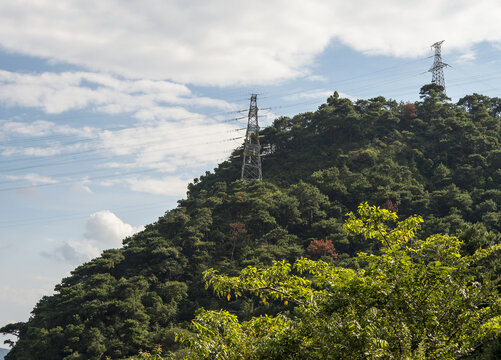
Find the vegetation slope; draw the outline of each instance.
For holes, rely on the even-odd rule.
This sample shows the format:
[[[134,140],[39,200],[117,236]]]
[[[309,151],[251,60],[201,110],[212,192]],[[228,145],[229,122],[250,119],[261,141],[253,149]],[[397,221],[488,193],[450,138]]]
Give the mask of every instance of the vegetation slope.
[[[189,184],[187,200],[179,200],[177,208],[167,212],[142,232],[124,240],[123,248],[104,251],[100,257],[78,267],[55,287],[55,294],[41,299],[27,322],[5,325],[0,332],[17,335],[19,339],[5,359],[86,359],[123,358],[158,344],[173,351],[179,346],[174,340],[175,333],[185,331],[198,309],[226,309],[244,319],[264,312],[275,313],[280,310],[280,304],[263,306],[251,297],[243,297],[231,302],[215,297],[203,287],[202,273],[210,267],[232,276],[248,265],[269,266],[275,260],[293,261],[301,256],[332,261],[346,267],[358,267],[352,256],[359,252],[379,252],[379,243],[344,233],[342,226],[345,214],[364,202],[396,210],[402,219],[417,213],[424,217],[423,237],[436,232],[458,235],[464,243],[462,253],[471,254],[476,250],[501,241],[501,99],[474,94],[464,97],[456,104],[449,102],[439,86],[427,85],[421,89],[421,100],[413,104],[400,103],[380,97],[353,102],[334,93],[317,111],[276,119],[272,126],[262,130],[264,182],[248,184],[239,180],[241,159],[235,156]],[[500,264],[493,262],[490,267],[495,271]]]

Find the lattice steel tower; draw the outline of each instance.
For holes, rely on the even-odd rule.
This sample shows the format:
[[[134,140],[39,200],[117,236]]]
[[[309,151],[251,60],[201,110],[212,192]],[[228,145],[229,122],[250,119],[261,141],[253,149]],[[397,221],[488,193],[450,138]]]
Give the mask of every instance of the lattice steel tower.
[[[259,141],[259,131],[258,116],[257,97],[256,93],[251,95],[248,119],[248,123],[243,152],[243,159],[241,175],[241,179],[248,182],[255,181],[262,181],[262,173],[260,153],[261,149]]]
[[[447,67],[448,65],[442,61],[441,53],[441,49],[442,43],[446,40],[442,40],[430,46],[435,49],[434,62],[432,67],[427,71],[432,72],[432,83],[442,86],[444,89],[445,94],[445,84],[443,68]]]

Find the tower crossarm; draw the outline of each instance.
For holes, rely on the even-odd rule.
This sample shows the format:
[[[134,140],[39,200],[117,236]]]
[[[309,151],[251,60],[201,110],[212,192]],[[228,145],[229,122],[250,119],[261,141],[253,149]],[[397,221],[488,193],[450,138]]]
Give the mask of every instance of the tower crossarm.
[[[442,43],[446,40],[442,40],[435,43],[430,46],[435,51],[434,58],[434,63],[428,71],[432,73],[432,83],[439,85],[443,87],[445,93],[445,81],[444,77],[443,68],[450,66],[442,61],[441,50]]]

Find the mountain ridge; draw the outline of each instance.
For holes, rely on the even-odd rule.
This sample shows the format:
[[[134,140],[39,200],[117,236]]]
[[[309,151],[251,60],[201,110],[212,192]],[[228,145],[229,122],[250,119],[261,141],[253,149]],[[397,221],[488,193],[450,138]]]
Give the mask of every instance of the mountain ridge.
[[[123,249],[105,250],[100,257],[78,267],[55,288],[56,294],[40,299],[28,322],[6,325],[0,331],[19,335],[19,340],[6,359],[85,359],[122,358],[159,344],[180,355],[183,351],[175,341],[175,333],[189,331],[187,326],[198,308],[214,309],[226,308],[244,318],[263,313],[277,312],[282,308],[274,303],[264,307],[252,299],[244,297],[236,301],[216,298],[204,288],[201,273],[210,266],[228,274],[235,274],[246,265],[267,266],[277,259],[291,261],[300,256],[336,261],[343,266],[356,266],[351,259],[359,251],[378,252],[378,245],[354,236],[349,236],[342,230],[343,216],[364,201],[396,210],[402,218],[415,214],[423,215],[426,225],[422,234],[441,232],[455,234],[465,240],[465,252],[500,241],[501,212],[497,204],[501,204],[501,100],[476,94],[466,96],[456,104],[451,104],[438,86],[428,85],[421,89],[421,101],[409,105],[381,97],[353,102],[334,93],[317,111],[276,119],[273,125],[261,131],[263,146],[268,149],[263,158],[263,182],[249,184],[239,180],[242,148],[235,150],[232,158],[189,184],[187,198],[136,235],[125,239]],[[315,241],[324,241],[336,252],[316,252],[310,246]]]

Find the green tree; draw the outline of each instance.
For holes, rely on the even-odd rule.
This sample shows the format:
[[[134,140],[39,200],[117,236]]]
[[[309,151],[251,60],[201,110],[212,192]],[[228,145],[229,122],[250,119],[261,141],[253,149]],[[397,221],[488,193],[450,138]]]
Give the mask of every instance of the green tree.
[[[461,241],[455,237],[437,234],[423,240],[415,236],[423,220],[417,215],[398,222],[396,213],[362,203],[358,210],[358,217],[350,213],[344,227],[347,231],[381,243],[382,249],[380,255],[358,254],[358,262],[366,266],[358,270],[347,269],[320,261],[314,261],[302,258],[291,265],[283,261],[263,269],[248,267],[236,277],[221,275],[212,269],[205,272],[205,281],[218,295],[233,298],[249,292],[261,298],[263,303],[273,300],[288,304],[292,310],[272,317],[266,315],[242,322],[227,311],[203,311],[194,321],[195,336],[182,337],[191,347],[189,359],[458,359],[501,333],[501,301],[496,291],[494,281],[488,277],[479,278],[476,268],[479,263],[501,249],[500,245],[478,250],[471,256],[461,255]]]
[[[361,251],[379,253],[378,240],[344,233],[342,215],[356,208],[360,202],[367,201],[373,204],[398,203],[398,213],[403,218],[420,213],[425,221],[419,235],[422,239],[434,233],[446,233],[464,240],[462,253],[471,257],[477,250],[501,243],[501,99],[469,94],[457,104],[451,103],[440,87],[432,84],[422,87],[421,100],[408,105],[379,97],[353,102],[334,93],[317,111],[279,118],[262,132],[264,182],[248,184],[240,180],[242,147],[234,149],[233,156],[189,185],[187,198],[179,201],[177,208],[167,212],[143,231],[123,241],[124,248],[104,251],[100,257],[78,267],[56,287],[53,295],[41,299],[26,322],[0,327],[0,331],[19,336],[18,340],[7,356],[7,360],[26,359],[60,360],[65,358],[101,360],[107,356],[118,359],[161,344],[165,350],[178,351],[173,339],[174,329],[184,328],[192,320],[197,309],[228,309],[240,319],[248,319],[261,313],[276,314],[284,304],[259,307],[259,300],[248,297],[229,302],[224,298],[214,298],[203,288],[202,273],[210,267],[229,275],[237,275],[245,266],[266,267],[278,259],[293,263],[299,256],[305,256],[309,244],[315,239],[330,240],[339,255],[336,264],[356,269],[366,265],[354,256]],[[499,259],[487,259],[481,270],[486,275],[501,268]],[[230,224],[243,223],[247,232],[233,238]],[[495,344],[481,348],[482,358],[486,358]],[[491,359],[500,359],[499,355],[493,349]]]

